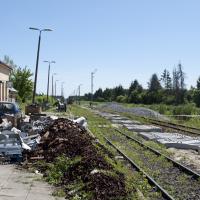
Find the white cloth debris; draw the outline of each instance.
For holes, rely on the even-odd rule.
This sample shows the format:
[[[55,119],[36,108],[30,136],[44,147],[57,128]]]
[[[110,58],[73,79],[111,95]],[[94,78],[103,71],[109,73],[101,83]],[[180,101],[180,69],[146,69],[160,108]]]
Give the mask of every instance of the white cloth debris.
[[[72,121],[76,123],[77,123],[81,126],[85,128],[87,128],[87,122],[85,118],[83,117],[81,117],[75,120]]]
[[[4,127],[2,128],[7,129],[11,127],[12,127],[12,123],[10,121],[8,122],[9,121],[5,118],[3,118],[2,121],[3,121],[0,125],[0,127]]]
[[[21,132],[22,131],[18,129],[14,127],[10,130],[16,134],[20,134]]]
[[[23,122],[30,122],[30,116],[26,115],[25,114],[25,119],[24,117]]]
[[[98,173],[100,171],[96,169],[93,170],[89,173],[92,174],[92,175]]]
[[[23,142],[22,143],[22,148],[26,150],[31,150],[31,147],[30,147],[26,144]]]
[[[51,119],[54,120],[58,119],[58,116],[50,116]]]

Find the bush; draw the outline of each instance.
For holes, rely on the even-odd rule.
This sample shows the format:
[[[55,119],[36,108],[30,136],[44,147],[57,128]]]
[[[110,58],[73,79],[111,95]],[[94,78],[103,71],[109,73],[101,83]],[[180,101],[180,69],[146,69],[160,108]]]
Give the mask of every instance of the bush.
[[[98,102],[105,102],[105,99],[103,97],[99,97],[95,100]]]
[[[174,107],[172,113],[173,111],[173,115],[189,115],[196,114],[198,113],[198,109],[196,108],[194,104],[185,104],[187,105],[182,105],[176,106]]]
[[[116,101],[120,103],[126,103],[127,101],[127,96],[119,95],[121,96],[117,96]]]
[[[194,95],[193,99],[194,97],[194,101],[197,107],[200,107],[200,90],[195,90]]]
[[[132,91],[128,98],[128,102],[131,103],[135,103],[136,104],[140,103],[142,98],[141,99],[141,95],[137,90],[133,90],[135,91]]]
[[[161,114],[166,114],[167,110],[168,110],[166,105],[162,104],[161,103],[158,107],[158,112]]]

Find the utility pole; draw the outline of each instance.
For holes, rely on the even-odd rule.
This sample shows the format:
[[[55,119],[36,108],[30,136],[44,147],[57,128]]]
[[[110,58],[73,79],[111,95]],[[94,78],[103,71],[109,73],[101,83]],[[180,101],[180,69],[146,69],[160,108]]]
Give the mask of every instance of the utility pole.
[[[94,82],[93,84],[94,75],[97,71],[97,69],[96,69],[92,72],[91,73],[91,100],[90,104],[92,107],[93,99],[93,92]]]
[[[50,67],[51,63],[55,63],[55,61],[43,61],[49,63],[48,71],[48,75],[47,88],[47,101],[48,103],[49,93],[49,85],[50,71]]]
[[[75,103],[76,101],[76,90],[73,91],[73,97]]]
[[[79,106],[80,104],[80,88],[82,85],[81,83],[78,87],[78,89],[79,95],[78,93],[79,97]]]
[[[36,65],[35,72],[34,87],[32,101],[33,105],[35,102],[35,97],[36,93],[37,79],[38,69],[39,57],[40,47],[41,37],[41,33],[44,31],[53,31],[50,29],[40,29],[31,27],[28,29],[39,31],[38,47],[37,52]]]
[[[53,103],[54,91],[54,83],[53,76],[57,74],[55,73],[53,73],[52,76],[52,101]]]
[[[60,81],[58,80],[55,81],[55,99],[57,94],[56,93],[57,88],[56,87],[57,87],[56,82]]]
[[[61,96],[65,97],[64,96],[64,90],[63,92],[64,88],[63,90],[63,84],[66,82],[61,82]]]

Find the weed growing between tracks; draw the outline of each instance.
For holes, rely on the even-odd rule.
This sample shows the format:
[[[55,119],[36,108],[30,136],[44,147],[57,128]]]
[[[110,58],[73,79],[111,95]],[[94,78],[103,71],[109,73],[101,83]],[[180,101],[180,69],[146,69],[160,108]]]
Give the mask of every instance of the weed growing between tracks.
[[[200,198],[200,190],[199,181],[194,179],[191,175],[187,175],[178,168],[173,166],[173,164],[167,160],[162,156],[158,156],[141,146],[137,143],[129,140],[125,137],[116,132],[109,137],[111,141],[131,159],[142,168],[145,172],[151,176],[166,190],[173,196],[177,199],[184,200],[190,199],[197,200]]]
[[[133,191],[138,190],[142,192],[145,197],[152,200],[157,199],[161,200],[162,198],[160,193],[155,191],[157,190],[151,186],[148,182],[146,178],[140,173],[136,171],[133,171],[133,170],[129,164],[123,160],[121,161],[115,159],[110,157],[111,156],[107,156],[107,160],[115,164],[115,168],[119,171],[125,174],[126,180],[126,185],[129,191]],[[113,155],[119,155],[115,150],[106,143],[104,137],[102,136],[115,135],[113,134],[117,132],[115,130],[111,125],[111,123],[107,120],[92,113],[90,110],[78,107],[79,106],[72,106],[71,109],[72,113],[77,116],[82,116],[86,117],[88,122],[89,128],[92,132],[98,139],[100,143],[106,146],[107,152],[112,152]],[[132,199],[141,199],[141,197],[136,197]]]

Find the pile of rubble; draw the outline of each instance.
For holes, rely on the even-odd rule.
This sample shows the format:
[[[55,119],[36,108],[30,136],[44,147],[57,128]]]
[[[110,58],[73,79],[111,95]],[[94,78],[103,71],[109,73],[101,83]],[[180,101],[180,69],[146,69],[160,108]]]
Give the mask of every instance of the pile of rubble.
[[[97,143],[93,137],[89,135],[85,128],[74,122],[70,120],[62,118],[60,118],[56,120],[55,119],[54,123],[44,129],[40,134],[41,138],[40,142],[34,151],[28,153],[28,158],[29,162],[33,162],[35,160],[41,159],[48,163],[54,163],[59,156],[63,156],[72,160],[78,157],[80,159],[76,162],[70,165],[63,173],[61,180],[59,184],[67,188],[66,186],[74,183],[75,182],[80,181],[84,183],[84,191],[92,194],[91,199],[95,200],[120,199],[126,199],[127,192],[125,188],[125,180],[124,175],[118,172],[114,169],[113,165],[108,162],[105,158],[104,150],[101,151],[101,146]],[[65,189],[66,197],[68,198],[72,197],[74,193],[68,189]],[[44,174],[48,173],[46,168],[40,168],[39,170]]]
[[[32,119],[28,116],[26,116],[22,121],[20,125],[20,130],[15,127],[14,128],[12,122],[7,118],[5,118],[1,119],[0,124],[0,159],[1,161],[14,162],[21,162],[23,159],[23,151],[26,150],[30,151],[35,149],[38,144],[39,144],[40,140],[40,133],[45,127],[49,126],[53,122],[55,118],[43,116],[44,117],[38,116],[37,115],[37,119]]]
[[[117,103],[114,103],[110,102],[112,103],[107,103],[100,106],[101,109],[106,109],[121,113],[130,113],[137,116],[147,117],[159,119],[163,120],[167,120],[169,119],[159,113],[155,111],[148,108],[141,107],[137,107],[127,108]]]

